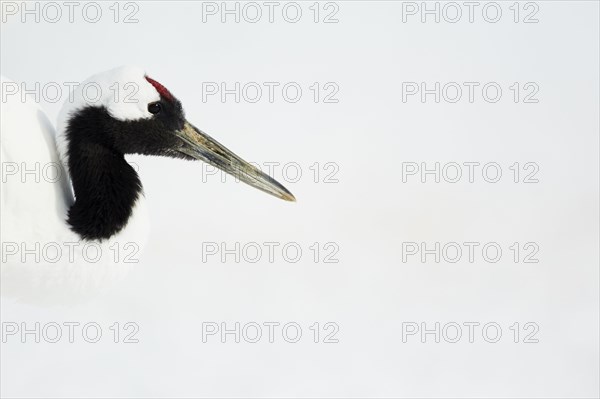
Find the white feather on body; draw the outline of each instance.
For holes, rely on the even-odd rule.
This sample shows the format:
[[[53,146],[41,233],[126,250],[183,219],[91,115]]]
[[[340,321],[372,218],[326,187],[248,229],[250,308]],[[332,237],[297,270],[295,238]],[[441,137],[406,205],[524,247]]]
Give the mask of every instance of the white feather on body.
[[[3,299],[12,298],[23,302],[43,304],[58,303],[74,303],[94,296],[107,290],[128,273],[137,263],[125,262],[125,255],[138,248],[135,259],[139,260],[139,256],[148,237],[148,221],[146,205],[143,195],[138,199],[128,223],[119,233],[101,242],[82,241],[77,234],[70,230],[66,222],[68,209],[74,201],[66,164],[66,143],[63,135],[68,115],[87,104],[79,95],[81,84],[75,91],[72,102],[67,101],[59,116],[59,131],[57,136],[47,117],[37,104],[30,101],[22,102],[18,96],[9,97],[1,106],[0,148],[3,166],[18,167],[17,175],[3,175],[1,185],[1,218],[2,264],[0,270],[1,292]],[[121,110],[107,98],[102,99],[113,116],[121,119],[146,117],[147,110],[140,111],[143,101],[159,96],[151,85],[144,81],[140,104],[131,104]],[[87,80],[104,84],[103,91],[115,76],[128,78],[127,74],[140,73],[136,68],[121,68],[105,76],[98,75]],[[55,174],[51,174],[51,181],[40,174],[47,165],[51,165],[52,171],[62,165],[60,177],[54,180]],[[54,262],[57,248],[63,252],[55,263],[44,261],[44,247],[53,254],[47,258]],[[37,262],[34,255],[23,252],[22,248],[38,252],[41,259]],[[7,249],[14,250],[15,243],[19,247],[18,254],[9,256]],[[24,168],[31,170],[37,167],[36,174],[23,174]],[[102,251],[99,260],[92,262],[98,248]],[[129,252],[124,249],[126,243],[132,243]],[[7,78],[2,78],[2,82],[9,82]],[[135,81],[141,83],[138,76]]]

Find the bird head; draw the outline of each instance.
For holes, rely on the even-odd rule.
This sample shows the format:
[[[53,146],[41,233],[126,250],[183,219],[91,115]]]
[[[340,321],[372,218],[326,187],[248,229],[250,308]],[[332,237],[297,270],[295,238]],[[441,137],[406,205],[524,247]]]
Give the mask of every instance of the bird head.
[[[77,86],[59,114],[57,146],[66,169],[74,168],[69,161],[74,155],[74,151],[110,151],[120,154],[131,154],[154,155],[193,160],[201,160],[218,168],[255,188],[287,201],[295,201],[294,196],[283,186],[275,180],[238,156],[216,140],[187,121],[181,102],[163,85],[145,73],[142,69],[134,67],[120,67],[91,77]]]

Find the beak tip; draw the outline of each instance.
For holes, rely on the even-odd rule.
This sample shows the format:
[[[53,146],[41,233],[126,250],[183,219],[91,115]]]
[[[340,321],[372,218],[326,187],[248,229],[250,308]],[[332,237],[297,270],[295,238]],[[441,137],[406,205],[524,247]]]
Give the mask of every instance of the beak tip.
[[[287,193],[281,198],[284,199],[285,201],[292,202],[296,202],[296,199],[293,194],[289,193]]]

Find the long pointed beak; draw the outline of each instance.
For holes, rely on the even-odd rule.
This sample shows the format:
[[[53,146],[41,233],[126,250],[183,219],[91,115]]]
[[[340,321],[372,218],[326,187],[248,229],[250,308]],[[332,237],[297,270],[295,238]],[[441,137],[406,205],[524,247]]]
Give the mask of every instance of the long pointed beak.
[[[212,165],[237,178],[251,186],[279,198],[288,201],[295,201],[295,197],[282,185],[275,180],[252,165],[242,159],[207,134],[198,129],[187,121],[181,130],[176,131],[176,134],[184,143],[183,147],[177,150],[191,157],[205,162]]]

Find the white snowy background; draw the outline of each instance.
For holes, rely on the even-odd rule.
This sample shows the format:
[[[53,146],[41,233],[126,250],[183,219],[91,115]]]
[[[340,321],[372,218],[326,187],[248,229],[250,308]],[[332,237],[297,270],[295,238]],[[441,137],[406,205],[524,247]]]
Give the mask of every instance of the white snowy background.
[[[103,15],[97,24],[83,20],[80,5],[70,24],[65,6],[57,24],[4,14],[1,29],[1,73],[32,88],[36,82],[78,82],[97,72],[125,64],[139,65],[182,100],[188,119],[245,158],[263,165],[264,162],[299,163],[303,176],[294,184],[277,169],[274,175],[298,198],[297,204],[283,202],[229,179],[223,184],[218,175],[203,179],[203,164],[157,158],[130,157],[138,166],[150,208],[152,236],[134,271],[110,293],[73,306],[33,306],[3,301],[1,322],[95,322],[102,326],[104,336],[95,344],[85,342],[77,331],[74,342],[36,343],[16,336],[1,344],[1,393],[3,397],[599,397],[599,3],[591,1],[538,1],[535,24],[522,21],[536,9],[518,3],[519,22],[514,22],[513,2],[500,2],[502,16],[496,24],[484,21],[481,2],[468,22],[468,7],[456,23],[408,14],[404,23],[402,2],[337,2],[336,23],[322,23],[336,7],[319,3],[319,23],[314,22],[314,2],[300,2],[302,17],[296,24],[282,18],[283,1],[268,22],[268,8],[260,2],[263,18],[253,23],[219,15],[203,15],[203,3],[191,2],[135,2],[137,9],[120,2],[118,24],[111,3],[101,3]],[[403,263],[402,242],[499,242],[504,252],[498,263],[485,262],[478,246],[475,262],[423,262],[415,255]],[[402,181],[402,162],[500,163],[503,175],[498,183],[487,183],[476,168],[475,183],[421,182],[418,175]],[[273,104],[265,97],[256,103],[212,96],[203,102],[203,82],[297,82],[303,88],[302,99],[287,103],[277,88]],[[224,344],[218,334],[202,342],[202,323],[296,322],[303,328],[299,343],[288,343],[282,338],[281,325],[268,343],[266,326],[259,343],[235,342],[230,334]],[[471,104],[464,85],[463,98],[455,104],[416,96],[403,103],[402,82],[480,82]],[[236,244],[280,242],[273,263],[265,252],[257,263],[214,255],[203,261],[202,242]],[[402,323],[456,323],[464,327],[459,343],[435,342],[431,334],[423,344],[419,334],[402,341]],[[337,102],[316,104],[309,86],[333,81],[339,88]],[[112,323],[136,322],[138,343],[113,343]],[[515,242],[539,245],[538,263],[515,262],[510,247]],[[509,86],[534,82],[539,88],[537,102],[516,104]],[[499,102],[487,103],[481,96],[481,85],[496,81],[504,89]],[[480,326],[494,321],[503,328],[498,343],[486,343]],[[287,242],[298,243],[303,251],[298,263],[287,262],[279,250]],[[325,322],[337,323],[339,343],[323,343]],[[539,164],[538,183],[523,183],[527,161]],[[338,263],[323,263],[324,243],[336,243]],[[326,183],[324,164],[335,162],[337,183]],[[528,321],[540,327],[534,337],[540,342],[524,343]],[[53,121],[61,105],[42,100],[41,104]],[[466,322],[478,322],[473,343],[468,342]],[[519,161],[522,173],[517,184],[509,167]],[[310,248],[316,242],[322,247],[317,263]],[[320,322],[319,344],[309,326]],[[138,23],[122,23],[133,9]],[[520,337],[515,341],[511,326],[519,322]],[[311,165],[321,165],[317,183]]]

